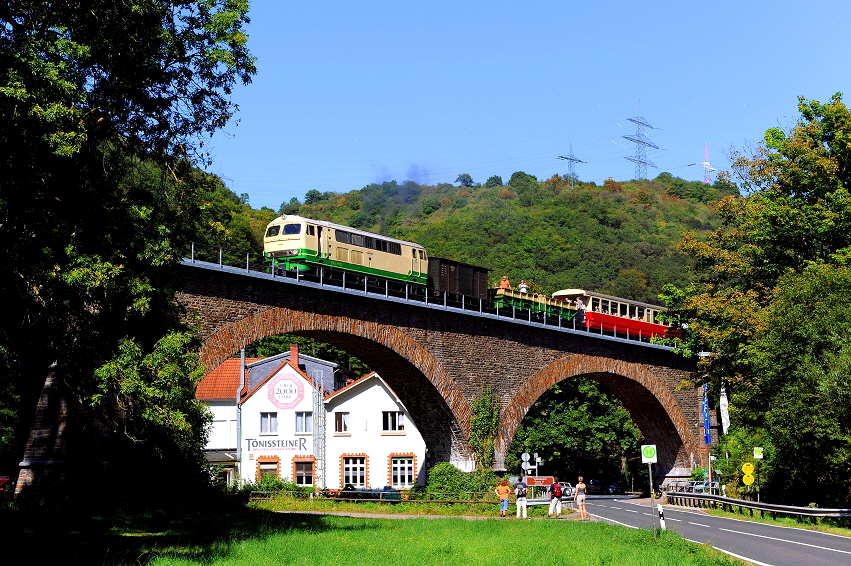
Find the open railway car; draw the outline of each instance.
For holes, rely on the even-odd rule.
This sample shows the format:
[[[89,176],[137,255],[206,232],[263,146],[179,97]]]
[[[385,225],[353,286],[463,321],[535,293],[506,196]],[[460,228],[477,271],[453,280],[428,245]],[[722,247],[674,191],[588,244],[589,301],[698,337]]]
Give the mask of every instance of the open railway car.
[[[425,285],[428,277],[428,259],[425,249],[420,245],[328,222],[315,220],[293,215],[284,215],[268,223],[264,238],[264,258],[272,264],[272,270],[278,269],[306,271],[318,266],[335,267],[369,275],[418,284]]]
[[[669,330],[668,326],[657,320],[659,313],[668,310],[663,307],[580,289],[565,289],[552,294],[553,299],[566,302],[576,307],[576,300],[581,299],[584,306],[584,320],[580,321],[587,329],[639,337],[666,336]]]

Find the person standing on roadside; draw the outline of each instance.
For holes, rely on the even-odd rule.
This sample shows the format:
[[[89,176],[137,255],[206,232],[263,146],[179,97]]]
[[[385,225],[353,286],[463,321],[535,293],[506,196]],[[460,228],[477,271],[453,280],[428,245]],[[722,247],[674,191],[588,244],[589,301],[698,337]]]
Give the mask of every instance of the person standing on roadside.
[[[521,519],[521,509],[522,511],[522,518],[527,520],[527,493],[528,485],[521,480],[518,480],[514,487],[516,502],[516,518]]]
[[[558,478],[554,477],[553,481],[548,490],[548,496],[550,500],[550,504],[548,513],[548,517],[554,516],[559,519],[562,511],[561,496],[561,486],[558,482]]]
[[[575,491],[574,500],[577,505],[580,515],[580,520],[588,520],[588,515],[585,501],[586,499],[586,491],[587,487],[583,480],[583,476],[579,476]]]
[[[508,507],[509,497],[511,489],[508,485],[508,479],[503,479],[499,486],[495,490],[495,492],[499,498],[500,506],[500,517],[505,518]]]

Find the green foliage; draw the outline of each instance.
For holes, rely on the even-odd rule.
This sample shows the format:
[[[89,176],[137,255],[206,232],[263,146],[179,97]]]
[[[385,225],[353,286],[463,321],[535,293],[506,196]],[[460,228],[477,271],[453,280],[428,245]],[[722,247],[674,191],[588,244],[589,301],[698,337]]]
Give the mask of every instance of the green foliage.
[[[497,175],[493,175],[487,179],[484,185],[486,188],[502,186],[503,182],[501,177]]]
[[[455,182],[460,184],[461,186],[468,187],[473,187],[475,183],[470,175],[465,173],[461,173],[463,174],[459,174],[455,181]]]
[[[429,472],[427,488],[427,494],[450,494],[454,497],[464,498],[466,493],[489,493],[493,491],[500,481],[491,467],[480,467],[472,472],[463,472],[448,462],[441,462],[434,466]]]
[[[766,132],[765,142],[754,155],[738,157],[735,162],[748,196],[723,198],[718,209],[726,225],[704,240],[687,233],[680,248],[692,257],[698,278],[694,285],[674,292],[681,304],[679,314],[687,317],[694,344],[713,353],[701,365],[716,392],[722,380],[729,385],[733,425],[764,435],[765,444],[772,446],[772,460],[765,465],[765,493],[776,501],[847,506],[851,501],[851,483],[846,472],[851,461],[848,402],[848,371],[851,367],[851,351],[845,330],[851,322],[847,299],[851,284],[847,258],[851,244],[851,124],[851,112],[836,94],[828,104],[798,99],[802,120],[788,133],[772,128]]]
[[[0,414],[30,415],[48,365],[56,361],[65,383],[89,411],[90,430],[99,428],[116,449],[107,459],[96,453],[92,459],[104,463],[103,477],[117,477],[126,462],[147,473],[149,486],[181,466],[150,465],[170,453],[197,472],[200,445],[188,437],[203,439],[204,413],[192,405],[197,345],[180,326],[173,303],[174,269],[192,238],[219,242],[250,241],[256,231],[251,210],[214,177],[196,170],[193,160],[206,159],[199,137],[211,134],[230,120],[235,108],[229,97],[236,82],[248,83],[256,68],[246,48],[247,3],[240,0],[89,2],[83,10],[77,4],[39,1],[6,3],[0,35],[0,173],[0,253],[4,258],[0,287],[9,304],[0,320],[0,350],[6,354],[3,364],[21,368],[2,404],[18,397],[21,407],[4,406]],[[4,457],[21,459],[19,452]]]
[[[478,467],[488,467],[493,463],[494,453],[494,441],[498,431],[500,407],[498,398],[490,387],[481,392],[477,398],[471,403],[470,432],[470,442],[475,454]]]
[[[544,459],[547,472],[564,478],[572,475],[597,473],[597,469],[603,469],[604,478],[625,480],[640,467],[640,446],[642,437],[628,412],[617,399],[592,380],[581,378],[574,378],[559,383],[542,395],[530,409],[516,434],[506,457],[506,465],[511,472],[520,473],[520,456],[522,452],[538,452]]]

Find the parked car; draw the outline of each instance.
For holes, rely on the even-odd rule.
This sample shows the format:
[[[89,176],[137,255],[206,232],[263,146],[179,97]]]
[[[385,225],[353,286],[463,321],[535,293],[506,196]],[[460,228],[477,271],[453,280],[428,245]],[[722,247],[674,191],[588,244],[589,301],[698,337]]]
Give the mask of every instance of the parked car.
[[[599,494],[603,493],[603,489],[600,481],[595,479],[590,479],[587,484],[587,490],[586,490],[588,494]]]
[[[603,489],[604,493],[609,494],[616,494],[621,493],[621,489],[618,483],[614,481],[611,481],[606,484]]]
[[[574,495],[575,490],[573,486],[568,482],[558,482],[561,486],[561,499],[564,500],[568,498],[572,499]]]

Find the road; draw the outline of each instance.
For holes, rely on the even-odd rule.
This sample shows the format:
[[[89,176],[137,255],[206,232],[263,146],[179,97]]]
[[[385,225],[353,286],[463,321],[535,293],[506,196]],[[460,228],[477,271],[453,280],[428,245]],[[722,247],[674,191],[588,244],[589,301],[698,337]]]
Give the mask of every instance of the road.
[[[809,564],[830,566],[851,564],[851,538],[809,530],[787,527],[782,527],[731,518],[716,517],[698,512],[666,507],[664,513],[666,527],[677,532],[685,539],[699,543],[705,543],[726,553],[758,565],[777,566]],[[590,496],[587,500],[588,513],[597,519],[630,527],[652,529],[654,517],[658,529],[658,512],[651,514],[648,500],[631,500],[616,496]]]

